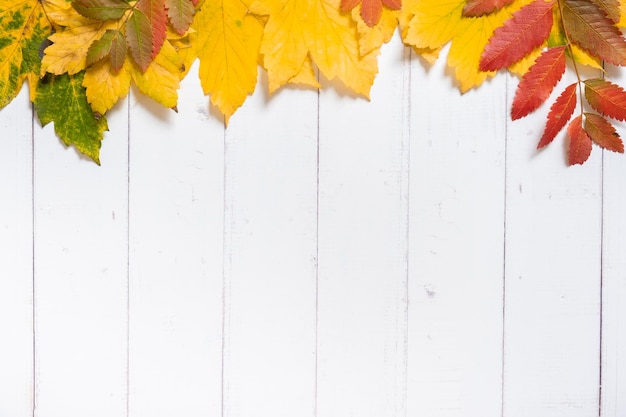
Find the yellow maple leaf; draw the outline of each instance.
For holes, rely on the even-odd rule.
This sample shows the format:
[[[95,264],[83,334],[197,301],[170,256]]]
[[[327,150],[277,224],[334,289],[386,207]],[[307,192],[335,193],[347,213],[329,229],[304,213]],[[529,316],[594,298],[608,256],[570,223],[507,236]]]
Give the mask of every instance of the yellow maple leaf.
[[[404,42],[417,48],[424,48],[435,51],[451,41],[447,64],[454,69],[454,73],[462,92],[478,86],[489,76],[494,72],[482,72],[478,70],[481,55],[495,28],[500,26],[511,17],[513,13],[533,0],[518,0],[496,12],[480,17],[463,17],[462,12],[466,0],[452,0],[444,2],[440,0],[405,0],[404,4],[405,12],[410,15],[407,26],[403,31],[404,35]]]
[[[212,104],[218,107],[224,115],[227,122],[236,109],[242,105],[248,95],[254,91],[256,85],[259,48],[263,31],[263,26],[260,20],[248,12],[248,7],[240,0],[211,0],[203,3],[196,14],[192,28],[197,31],[198,35],[195,42],[200,63],[199,75],[204,93],[209,95]]]
[[[260,51],[263,57],[263,66],[267,70],[271,92],[291,81],[306,67],[309,58],[328,79],[338,79],[354,91],[367,97],[378,69],[376,57],[380,51],[376,48],[362,55],[359,49],[359,36],[356,25],[350,15],[340,12],[340,0],[259,0],[251,5],[252,12],[260,14],[269,14]]]
[[[12,0],[0,0],[0,108],[8,104],[19,93],[25,79],[29,81],[31,101],[33,100],[39,77],[40,68],[39,49],[42,43],[50,33],[51,27],[45,15],[42,3],[37,0],[16,1]]]
[[[359,36],[359,51],[362,56],[374,51],[379,50],[382,45],[390,41],[398,24],[399,11],[383,7],[381,17],[377,24],[372,27],[368,26],[363,20],[360,14],[359,7],[352,8],[352,19],[356,22]]]

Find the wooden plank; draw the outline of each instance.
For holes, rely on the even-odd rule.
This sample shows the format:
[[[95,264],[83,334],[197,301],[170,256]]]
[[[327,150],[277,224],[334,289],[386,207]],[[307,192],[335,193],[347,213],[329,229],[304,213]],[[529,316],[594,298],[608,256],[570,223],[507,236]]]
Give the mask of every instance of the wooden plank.
[[[316,287],[317,129],[317,91],[282,90],[269,99],[266,92],[267,82],[262,80],[255,93],[233,117],[227,130],[226,145],[225,272],[224,417],[265,414],[279,417],[314,416]]]
[[[382,51],[379,74],[371,92],[372,102],[357,99],[340,88],[323,90],[320,97],[319,196],[318,369],[317,397],[319,417],[342,416],[378,417],[403,416],[405,411],[407,235],[408,125],[408,58],[398,39],[394,38]]]
[[[0,336],[3,340],[0,357],[0,416],[23,417],[32,415],[33,399],[33,279],[32,250],[33,246],[32,175],[32,114],[28,96],[28,89],[24,88],[15,100],[0,111],[0,212],[0,326]]]
[[[445,71],[445,55],[427,70],[418,60],[413,61],[411,77],[411,114],[410,237],[410,263],[408,335],[409,348],[408,367],[408,415],[499,417],[501,411],[504,206],[505,96],[506,80],[497,78],[462,96]]]
[[[202,93],[194,66],[181,87],[177,114],[160,106],[143,96],[134,95],[131,102],[130,151],[130,253],[129,340],[129,416],[220,416],[221,399],[223,188],[223,143],[224,137],[222,120],[209,113],[208,100]]]
[[[127,309],[127,173],[127,106],[123,104],[111,112],[109,119],[110,132],[106,134],[101,155],[102,167],[79,155],[73,148],[65,148],[54,134],[52,123],[42,130],[37,122],[34,129],[35,229],[34,245],[36,364],[36,416],[65,416],[126,417]]]
[[[601,371],[601,417],[618,417],[626,415],[626,266],[626,218],[624,214],[626,209],[626,184],[623,180],[626,174],[626,160],[624,155],[605,151],[603,157],[602,248],[602,352]],[[621,70],[607,65],[611,81],[623,85],[626,79]],[[623,140],[626,135],[622,124],[617,124],[619,133]]]
[[[601,229],[601,152],[596,148],[584,166],[566,167],[566,141],[563,132],[545,149],[537,152],[536,147],[543,130],[547,112],[555,97],[573,80],[570,74],[557,88],[550,101],[537,112],[521,120],[510,123],[507,136],[506,262],[506,272],[504,392],[504,414],[510,417],[537,415],[548,417],[567,415],[571,417],[597,415],[599,407]],[[510,79],[508,98],[511,104],[517,83],[517,79]]]

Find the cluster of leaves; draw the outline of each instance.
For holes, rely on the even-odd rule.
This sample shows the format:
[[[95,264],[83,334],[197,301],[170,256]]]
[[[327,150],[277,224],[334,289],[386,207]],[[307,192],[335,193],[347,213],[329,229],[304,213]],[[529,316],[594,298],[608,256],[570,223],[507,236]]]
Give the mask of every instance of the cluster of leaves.
[[[570,140],[569,163],[582,163],[587,159],[593,142],[607,149],[623,153],[623,143],[609,119],[626,120],[626,91],[604,78],[581,79],[579,67],[588,66],[602,70],[602,64],[626,65],[626,43],[618,27],[624,26],[624,8],[618,0],[405,0],[0,0],[0,108],[9,104],[27,80],[36,113],[43,125],[53,121],[59,138],[98,162],[103,132],[107,129],[106,114],[135,85],[140,92],[176,111],[179,85],[196,59],[203,91],[223,114],[226,122],[256,88],[259,65],[268,73],[270,94],[289,83],[319,88],[318,75],[337,80],[367,98],[377,72],[377,57],[381,47],[399,29],[404,42],[431,64],[445,45],[450,44],[447,60],[462,93],[477,86],[503,68],[522,77],[512,107],[512,119],[518,119],[538,109],[546,101],[566,71],[566,61],[570,60],[578,79],[564,90],[551,107],[539,147],[549,144],[566,125]],[[581,114],[571,119],[578,106]],[[595,112],[583,111],[589,105]]]

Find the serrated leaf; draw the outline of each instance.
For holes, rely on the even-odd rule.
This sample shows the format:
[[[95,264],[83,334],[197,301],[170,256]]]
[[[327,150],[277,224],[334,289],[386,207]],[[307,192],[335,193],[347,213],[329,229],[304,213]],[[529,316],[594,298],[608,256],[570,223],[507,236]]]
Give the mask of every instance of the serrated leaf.
[[[13,0],[0,0],[0,108],[4,107],[14,99],[20,91],[25,80],[29,81],[31,92],[31,99],[33,99],[40,73],[40,48],[52,30],[41,3],[36,0],[24,1],[17,3]]]
[[[544,132],[538,144],[537,148],[541,148],[551,143],[558,133],[560,132],[570,119],[576,107],[576,93],[577,83],[573,83],[564,90],[553,104],[548,114],[547,120]]]
[[[468,17],[477,17],[489,14],[502,8],[507,5],[512,3],[515,0],[468,0],[465,5],[463,9],[463,16]]]
[[[599,7],[594,3],[588,0],[564,0],[562,8],[563,25],[568,33],[571,40],[589,53],[615,65],[626,65],[626,43],[620,31]]]
[[[107,128],[107,122],[105,116],[96,116],[89,105],[82,83],[84,72],[71,76],[66,74],[57,76],[50,75],[42,82],[38,86],[34,104],[35,110],[42,125],[54,122],[55,131],[61,140],[68,146],[72,145],[82,153],[91,158],[99,164],[99,153],[104,132]]]
[[[117,36],[113,37],[109,56],[112,69],[117,72],[121,69],[125,62],[126,57],[128,48],[127,47],[127,42],[125,37],[122,33],[118,31]]]
[[[132,7],[126,0],[74,0],[72,3],[73,8],[84,17],[97,20],[118,20]]]
[[[608,120],[601,116],[593,113],[585,113],[585,120],[584,129],[592,140],[602,148],[615,152],[624,153],[624,145],[619,135],[616,130]]]
[[[621,121],[626,120],[626,93],[622,87],[607,80],[598,78],[585,81],[585,97],[589,103],[594,109],[602,114]]]
[[[147,17],[152,33],[152,42],[151,59],[153,59],[159,52],[165,40],[167,31],[167,21],[166,0],[139,0],[136,5],[136,10],[142,12]]]
[[[87,53],[86,60],[86,65],[89,66],[109,55],[111,50],[112,42],[119,32],[114,30],[107,30],[103,36],[99,39],[93,42],[90,46]]]
[[[140,71],[134,66],[130,67],[133,80],[141,92],[167,108],[175,108],[177,104],[181,75],[184,71],[180,58],[177,54],[175,49],[166,39],[159,53],[155,58],[146,71]]]
[[[116,21],[98,22],[79,15],[72,21],[76,26],[69,27],[48,37],[53,43],[45,49],[45,54],[42,60],[42,72],[47,72],[59,75],[65,73],[72,75],[77,73],[85,69],[87,64],[87,57],[90,46],[104,35],[107,30],[116,28]]]
[[[380,50],[381,46],[390,41],[398,25],[398,18],[399,12],[388,8],[383,8],[381,18],[377,24],[373,27],[367,25],[360,16],[359,12],[356,8],[352,10],[352,18],[357,24],[359,48],[359,52],[361,56],[365,56],[371,52]]]
[[[552,7],[553,1],[536,0],[514,13],[512,18],[506,21],[504,25],[495,30],[481,57],[479,69],[483,71],[494,71],[508,67],[521,59],[532,51],[540,46],[548,39],[553,21]]]
[[[133,66],[132,60],[125,60],[123,65],[117,71],[113,69],[110,60],[100,60],[85,71],[83,82],[86,92],[87,99],[94,111],[99,113],[104,114],[114,106],[119,100],[127,95],[130,89],[131,79],[131,69]]]
[[[579,164],[583,164],[588,158],[592,149],[592,140],[582,127],[582,114],[573,119],[568,127],[568,135],[570,140],[568,148],[568,162],[570,165]]]
[[[614,23],[618,23],[620,20],[620,2],[617,0],[591,0],[601,9],[602,9],[610,20]]]
[[[132,57],[142,71],[146,70],[152,61],[153,41],[153,34],[150,22],[144,13],[139,10],[135,10],[126,23],[126,40],[131,52]]]
[[[166,4],[169,20],[175,30],[182,35],[188,30],[193,20],[193,16],[195,12],[195,7],[191,0],[166,0]]]
[[[360,14],[361,18],[366,25],[371,28],[375,27],[379,22],[383,13],[383,5],[392,10],[400,10],[402,6],[401,0],[341,0],[340,5],[341,12],[346,12],[355,9],[360,3]]]
[[[514,120],[524,117],[532,112],[545,102],[560,79],[565,71],[566,64],[565,55],[565,46],[547,49],[530,68],[528,72],[524,75],[517,88],[514,100],[513,100],[511,117]]]

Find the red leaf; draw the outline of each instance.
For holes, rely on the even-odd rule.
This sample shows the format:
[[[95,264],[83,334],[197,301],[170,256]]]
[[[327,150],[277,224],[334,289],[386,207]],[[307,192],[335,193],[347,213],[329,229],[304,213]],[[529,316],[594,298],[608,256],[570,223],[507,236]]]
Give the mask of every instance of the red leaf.
[[[621,121],[626,120],[626,93],[620,86],[603,79],[598,79],[585,80],[585,96],[590,105],[597,111],[604,115],[608,116]]]
[[[153,59],[159,52],[163,44],[166,37],[167,23],[167,16],[165,0],[139,0],[137,4],[137,9],[145,14],[150,24],[152,35],[152,45],[151,58]]]
[[[511,117],[514,120],[524,117],[532,112],[545,102],[560,79],[565,71],[566,66],[565,53],[566,46],[560,46],[546,50],[536,61],[530,68],[528,72],[524,75],[517,88],[512,107]]]
[[[153,46],[152,32],[150,22],[143,12],[139,10],[135,10],[127,21],[126,24],[126,34],[127,42],[133,58],[142,71],[146,71],[149,65],[152,61],[152,44]]]
[[[591,54],[610,63],[617,65],[626,65],[626,43],[620,31],[615,25],[597,5],[589,0],[564,0],[562,10],[563,25],[569,36],[572,41]]]
[[[582,129],[582,114],[573,119],[568,128],[568,133],[570,140],[568,151],[568,162],[570,165],[579,164],[583,164],[588,158],[592,149],[592,141],[588,134]]]
[[[191,25],[195,11],[193,3],[189,0],[166,0],[167,13],[173,28],[181,35],[185,33]]]
[[[577,83],[573,83],[566,88],[552,105],[548,115],[545,129],[537,147],[541,148],[551,143],[556,136],[568,122],[572,115],[576,107],[576,91]]]
[[[520,9],[502,26],[495,30],[486,47],[481,57],[480,66],[480,71],[494,71],[508,67],[521,59],[543,43],[548,38],[553,22],[553,16],[552,11],[553,1],[536,0]]]
[[[382,14],[382,0],[362,0],[361,5],[361,16],[366,24],[370,27],[375,26],[379,21]]]
[[[585,122],[584,129],[593,141],[594,142],[603,148],[615,152],[624,153],[624,145],[619,135],[610,122],[601,116],[593,113],[585,113]]]
[[[503,8],[505,6],[512,3],[515,0],[468,0],[464,7],[462,12],[463,16],[468,17],[477,17],[492,13]]]

